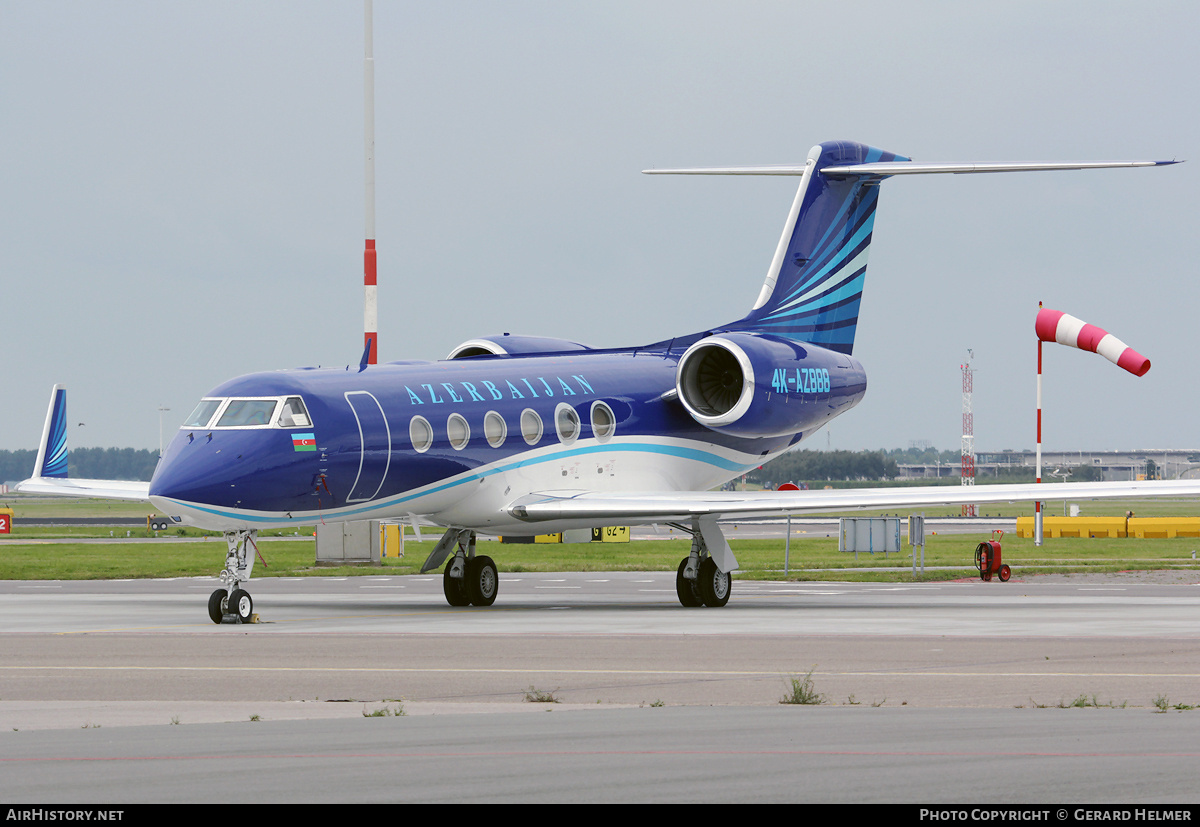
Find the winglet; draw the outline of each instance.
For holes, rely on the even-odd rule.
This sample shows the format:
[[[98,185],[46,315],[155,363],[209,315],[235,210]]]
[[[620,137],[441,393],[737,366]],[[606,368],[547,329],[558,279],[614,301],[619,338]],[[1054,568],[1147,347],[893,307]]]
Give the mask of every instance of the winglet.
[[[53,389],[32,477],[68,478],[68,463],[65,385],[55,384]]]

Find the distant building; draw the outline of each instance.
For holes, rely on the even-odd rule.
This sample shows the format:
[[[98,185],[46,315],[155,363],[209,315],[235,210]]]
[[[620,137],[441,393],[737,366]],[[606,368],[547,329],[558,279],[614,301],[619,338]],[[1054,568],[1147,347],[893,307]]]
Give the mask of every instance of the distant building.
[[[1200,449],[1180,450],[1145,449],[1132,451],[1042,451],[1043,480],[1053,480],[1052,471],[1064,471],[1084,466],[1099,468],[1105,481],[1123,481],[1147,478],[1148,473],[1159,479],[1179,479],[1200,477]],[[976,452],[975,468],[977,478],[997,475],[1007,469],[1036,469],[1036,451],[1003,451],[999,452]],[[914,479],[959,477],[961,464],[956,461],[952,463],[898,464],[898,479]]]

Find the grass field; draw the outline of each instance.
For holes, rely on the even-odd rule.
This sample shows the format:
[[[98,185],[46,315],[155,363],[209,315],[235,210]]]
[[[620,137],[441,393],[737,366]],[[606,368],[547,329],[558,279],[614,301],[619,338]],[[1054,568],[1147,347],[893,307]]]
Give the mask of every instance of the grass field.
[[[12,534],[0,536],[0,579],[86,579],[212,576],[223,566],[225,543],[219,535],[190,528],[174,529],[157,538],[144,528],[97,526],[59,527],[21,526],[22,517],[85,516],[143,516],[145,505],[66,500],[25,504],[15,497],[4,503],[16,511]],[[1052,572],[1108,572],[1142,569],[1200,569],[1193,554],[1200,549],[1200,539],[1046,539],[1042,547],[1008,533],[1003,540],[1003,561],[1013,567],[1015,576]],[[477,553],[492,556],[501,572],[542,571],[673,571],[689,549],[686,537],[618,543],[516,545],[480,540]],[[316,567],[312,526],[260,534],[259,548],[265,563],[256,564],[255,576],[290,576],[416,574],[438,537],[426,528],[420,544],[407,532],[405,558],[385,560],[382,566]],[[837,537],[808,535],[796,526],[792,535],[788,580],[912,581],[910,549],[889,556],[837,552]],[[927,530],[925,556],[926,581],[971,577],[976,544],[991,538],[990,533],[933,535]],[[740,563],[739,579],[783,579],[783,540],[742,540],[729,530],[730,543]],[[1087,505],[1086,514],[1122,514],[1130,508],[1142,516],[1189,516],[1200,513],[1200,503],[1193,501],[1110,502],[1102,512]],[[1031,509],[1012,505],[1013,515],[1030,513]],[[927,516],[935,516],[937,510],[923,509]]]

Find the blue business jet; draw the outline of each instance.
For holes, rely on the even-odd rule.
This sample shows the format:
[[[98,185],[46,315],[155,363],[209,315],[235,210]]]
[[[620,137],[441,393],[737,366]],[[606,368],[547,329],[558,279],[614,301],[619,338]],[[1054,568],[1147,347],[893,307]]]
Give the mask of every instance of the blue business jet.
[[[839,140],[814,146],[802,165],[646,171],[654,173],[799,176],[799,187],[759,296],[747,315],[722,326],[636,347],[597,349],[573,341],[506,334],[468,340],[439,362],[361,363],[357,370],[309,368],[247,375],[227,381],[204,396],[169,444],[149,484],[68,478],[66,471],[65,391],[55,386],[33,477],[19,485],[20,491],[147,500],[176,522],[225,532],[227,564],[208,606],[214,622],[231,613],[248,620],[254,604],[247,590],[258,529],[342,521],[402,520],[447,527],[421,571],[443,567],[444,594],[451,605],[491,606],[498,593],[497,567],[490,557],[475,554],[475,535],[548,533],[605,525],[670,524],[694,538],[677,570],[677,595],[683,607],[724,606],[738,562],[722,534],[720,519],[821,511],[1021,500],[1199,494],[1200,481],[1055,484],[1051,487],[1029,485],[775,492],[709,491],[779,455],[861,401],[867,388],[865,369],[852,354],[880,183],[891,176],[1153,166],[1174,162],[927,164],[857,143]]]

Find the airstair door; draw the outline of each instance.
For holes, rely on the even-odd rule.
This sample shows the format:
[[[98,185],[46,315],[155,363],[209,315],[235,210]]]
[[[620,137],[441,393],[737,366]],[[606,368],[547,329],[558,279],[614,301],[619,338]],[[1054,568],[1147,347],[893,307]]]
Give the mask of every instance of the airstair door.
[[[391,438],[389,425],[381,405],[371,393],[364,391],[352,391],[344,394],[357,422],[359,432],[360,460],[356,478],[346,502],[358,502],[371,500],[378,495],[386,479],[391,460]]]

